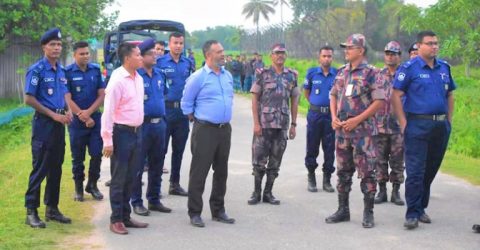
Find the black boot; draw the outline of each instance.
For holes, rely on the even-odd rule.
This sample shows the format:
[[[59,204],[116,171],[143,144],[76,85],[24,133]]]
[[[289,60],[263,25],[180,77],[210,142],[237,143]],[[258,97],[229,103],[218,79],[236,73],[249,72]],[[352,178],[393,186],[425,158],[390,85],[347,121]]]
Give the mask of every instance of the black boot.
[[[79,180],[75,180],[75,192],[74,201],[78,201],[80,202],[84,201],[83,185],[83,181]]]
[[[379,190],[377,194],[377,197],[375,197],[374,202],[375,204],[379,204],[385,202],[387,202],[387,194],[386,183],[384,182],[379,182]]]
[[[255,175],[254,178],[254,191],[251,196],[248,202],[249,205],[253,205],[258,204],[261,200],[261,188],[263,176],[263,174],[259,176]]]
[[[272,191],[274,181],[276,177],[272,175],[267,175],[267,178],[264,191],[263,194],[263,202],[272,204],[273,205],[278,205],[280,204],[280,200],[278,200],[273,196]]]
[[[374,206],[375,194],[373,193],[370,194],[368,193],[364,195],[364,206],[363,219],[362,226],[365,228],[373,228],[375,223],[374,222],[374,215],[373,210]]]
[[[403,200],[402,200],[399,192],[400,186],[400,184],[394,183],[393,186],[391,197],[391,202],[397,205],[403,206],[405,204]]]
[[[339,193],[338,196],[338,200],[339,206],[337,211],[333,214],[325,219],[325,222],[331,224],[331,223],[335,223],[347,221],[350,221],[349,202],[349,194],[347,193]]]
[[[308,175],[308,186],[307,188],[309,192],[316,192],[318,191],[317,186],[315,172],[309,172]]]
[[[323,182],[322,187],[323,185],[323,190],[327,192],[334,192],[334,188],[332,186],[330,182],[331,176],[331,174],[323,174]]]
[[[184,196],[188,196],[188,193],[181,187],[179,183],[175,183],[171,182],[170,185],[169,190],[169,194],[172,195]]]
[[[104,197],[102,193],[99,190],[97,186],[97,180],[95,180],[91,178],[89,178],[85,190],[88,194],[89,192],[95,200],[102,200]]]
[[[46,221],[50,221],[51,220],[66,224],[70,224],[71,223],[71,219],[65,216],[59,211],[58,207],[47,206],[46,209],[45,213],[45,217]]]
[[[38,215],[37,209],[27,209],[26,224],[29,225],[33,228],[45,228],[46,226],[44,222],[40,220],[39,216]]]
[[[472,230],[477,233],[480,233],[480,225],[479,224],[475,224],[474,226],[473,224]]]

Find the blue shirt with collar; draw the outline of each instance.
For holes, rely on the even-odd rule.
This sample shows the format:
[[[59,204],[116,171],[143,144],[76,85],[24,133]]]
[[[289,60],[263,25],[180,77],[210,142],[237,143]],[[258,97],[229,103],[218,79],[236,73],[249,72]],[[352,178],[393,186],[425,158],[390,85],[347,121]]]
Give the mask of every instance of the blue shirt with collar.
[[[304,85],[304,89],[310,90],[310,95],[309,99],[311,104],[316,106],[329,107],[330,103],[330,91],[333,85],[337,72],[335,68],[330,67],[328,74],[325,76],[321,67],[313,67],[308,69]]]
[[[219,74],[217,74],[208,67],[206,64],[204,67],[196,71],[187,81],[184,94],[181,101],[181,107],[184,115],[193,114],[195,118],[217,124],[230,122],[232,117],[233,93],[233,79],[231,74],[222,67]]]
[[[64,109],[66,106],[64,95],[69,92],[66,86],[67,82],[65,75],[65,70],[61,64],[56,61],[56,69],[54,69],[45,57],[44,57],[28,68],[26,75],[25,90],[25,94],[33,96],[37,99],[37,101],[47,108],[54,111],[57,109]]]
[[[179,101],[181,100],[186,80],[190,75],[194,71],[192,61],[181,54],[178,63],[173,60],[170,53],[169,53],[159,58],[158,57],[156,67],[162,71],[166,77],[166,85],[168,92],[166,96],[166,100],[171,101]]]
[[[165,75],[156,68],[152,68],[152,75],[151,77],[143,67],[137,70],[143,79],[144,85],[144,115],[151,117],[165,117],[165,104],[164,95],[166,94],[165,81]]]
[[[404,111],[408,113],[429,115],[444,114],[448,114],[448,93],[456,89],[456,86],[450,72],[450,66],[444,61],[436,58],[432,69],[419,55],[411,60],[406,62],[399,67],[396,73],[393,85],[394,89],[402,90],[405,94]]]
[[[96,64],[90,63],[87,64],[86,71],[82,71],[79,66],[75,63],[74,63],[66,67],[67,88],[71,94],[73,102],[78,105],[80,109],[84,110],[89,108],[95,101],[97,97],[97,93],[99,89],[105,89],[106,85],[102,79],[102,75],[100,70],[100,66]]]

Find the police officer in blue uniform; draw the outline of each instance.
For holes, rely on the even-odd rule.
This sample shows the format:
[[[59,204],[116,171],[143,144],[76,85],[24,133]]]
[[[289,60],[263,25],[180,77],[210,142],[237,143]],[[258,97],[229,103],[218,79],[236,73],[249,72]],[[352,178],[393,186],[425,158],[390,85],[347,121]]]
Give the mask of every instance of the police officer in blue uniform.
[[[145,216],[149,215],[149,210],[167,213],[171,212],[171,209],[164,206],[160,201],[161,178],[163,171],[165,141],[166,133],[165,108],[164,95],[166,94],[164,74],[154,67],[156,62],[154,47],[156,41],[152,39],[147,39],[138,46],[143,57],[143,67],[137,70],[142,77],[144,82],[144,118],[142,134],[142,148],[141,159],[148,158],[148,183],[146,197],[148,201],[148,210],[143,206],[142,191],[143,161],[138,168],[132,187],[131,202],[133,209],[136,214]]]
[[[335,170],[334,165],[335,133],[331,125],[331,118],[329,106],[330,104],[330,91],[337,73],[336,69],[331,67],[334,49],[329,46],[324,46],[319,51],[319,56],[318,61],[321,66],[310,68],[307,72],[304,85],[304,94],[310,105],[307,117],[307,150],[305,160],[305,165],[308,171],[308,191],[313,192],[317,192],[315,171],[318,165],[316,159],[319,154],[320,142],[322,145],[324,158],[323,169],[323,178],[322,189],[327,192],[335,192],[330,182],[331,175]]]
[[[418,228],[418,221],[425,223],[432,223],[425,210],[428,206],[430,195],[430,187],[441,164],[446,150],[451,129],[451,121],[454,107],[453,90],[457,89],[451,75],[450,67],[446,62],[437,58],[439,46],[436,34],[431,31],[421,31],[417,36],[418,56],[399,67],[394,80],[394,93],[392,99],[395,111],[404,135],[406,172],[407,176],[405,184],[405,196],[407,204],[406,220],[404,226],[408,229]],[[406,96],[404,106],[401,100],[402,96]]]
[[[63,66],[58,62],[62,50],[61,31],[57,28],[52,28],[43,34],[40,41],[44,53],[44,57],[28,68],[26,76],[25,93],[25,103],[36,110],[32,122],[32,161],[33,167],[29,179],[28,188],[25,195],[25,206],[27,210],[26,224],[34,228],[45,228],[45,223],[39,218],[37,209],[40,204],[40,190],[42,181],[48,176],[45,187],[44,202],[46,206],[45,217],[47,221],[51,220],[63,223],[71,223],[71,219],[63,215],[58,208],[62,170],[65,150],[65,125],[71,122],[71,114],[67,109],[67,104],[64,97],[68,91],[66,87],[67,82]]]
[[[172,145],[171,168],[169,194],[183,196],[187,196],[187,192],[180,186],[180,172],[182,161],[184,151],[189,132],[189,121],[187,116],[183,115],[180,105],[180,101],[182,97],[186,80],[194,70],[191,60],[186,57],[182,54],[184,47],[184,36],[182,33],[174,32],[170,34],[168,44],[170,52],[157,60],[157,66],[166,76],[166,86],[168,90],[165,100],[167,127],[165,153],[167,152],[170,136],[172,139]]]
[[[66,67],[66,71],[67,85],[69,92],[66,96],[69,106],[74,114],[72,123],[69,125],[70,145],[72,156],[72,168],[73,178],[75,182],[75,192],[74,201],[84,201],[83,186],[83,182],[85,178],[84,170],[85,168],[84,163],[87,146],[90,157],[88,180],[85,191],[91,194],[95,200],[103,200],[103,195],[99,190],[97,186],[97,182],[100,176],[100,167],[102,159],[102,153],[103,143],[100,135],[101,115],[99,108],[103,102],[105,94],[105,85],[101,75],[100,66],[89,62],[90,58],[89,44],[83,40],[74,44],[73,48],[75,62]]]

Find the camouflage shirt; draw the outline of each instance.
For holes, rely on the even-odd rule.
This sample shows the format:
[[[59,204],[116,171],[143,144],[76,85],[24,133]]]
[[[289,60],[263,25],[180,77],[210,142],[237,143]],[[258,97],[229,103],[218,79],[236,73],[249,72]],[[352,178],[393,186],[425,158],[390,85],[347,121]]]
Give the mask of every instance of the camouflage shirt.
[[[392,106],[391,99],[393,92],[393,82],[395,74],[390,74],[389,69],[385,67],[377,74],[377,78],[378,84],[383,84],[385,93],[385,98],[383,107],[376,113],[375,117],[377,124],[378,132],[384,134],[400,134],[400,127]]]
[[[363,112],[377,99],[385,100],[384,86],[376,81],[376,75],[379,71],[375,67],[370,65],[365,60],[356,68],[352,70],[350,64],[347,64],[338,69],[337,75],[334,81],[334,85],[331,91],[331,95],[336,97],[337,117],[342,121],[357,116]],[[360,123],[353,131],[347,132],[343,130],[337,130],[336,135],[340,137],[349,138],[354,138],[374,135],[378,134],[374,118],[371,117]]]
[[[258,106],[260,124],[262,128],[275,128],[288,129],[290,112],[289,104],[290,98],[298,96],[300,92],[297,86],[297,72],[286,67],[281,74],[276,74],[272,66],[271,68],[261,68],[256,70],[256,79],[251,88],[251,92],[259,95],[259,108]]]

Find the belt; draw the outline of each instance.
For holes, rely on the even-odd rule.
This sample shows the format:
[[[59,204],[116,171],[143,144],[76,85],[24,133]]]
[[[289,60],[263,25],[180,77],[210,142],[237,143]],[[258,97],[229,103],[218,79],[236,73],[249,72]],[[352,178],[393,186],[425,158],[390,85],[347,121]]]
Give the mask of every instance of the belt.
[[[178,101],[165,101],[165,106],[168,108],[180,108],[180,102]]]
[[[432,115],[414,114],[410,114],[409,112],[408,117],[408,118],[417,119],[429,120],[438,121],[443,121],[447,120],[447,115],[445,114]]]
[[[54,112],[58,114],[66,115],[64,114],[66,114],[66,110],[64,109],[50,109]],[[52,118],[47,115],[41,113],[37,111],[35,111],[35,115],[46,118],[54,120]]]
[[[311,104],[309,110],[316,112],[323,113],[330,113],[330,109],[329,107],[325,107],[314,105]]]
[[[121,124],[114,124],[114,128],[115,127],[119,129],[126,130],[131,132],[136,133],[138,132],[141,126],[136,126],[138,127],[132,126]]]
[[[224,128],[226,127],[231,124],[229,123],[222,123],[218,124],[209,122],[210,121],[200,120],[195,118],[195,122],[196,122],[200,124],[206,125],[218,128]]]
[[[145,116],[144,119],[144,123],[149,123],[156,124],[160,122],[164,119],[163,117],[159,117]]]

